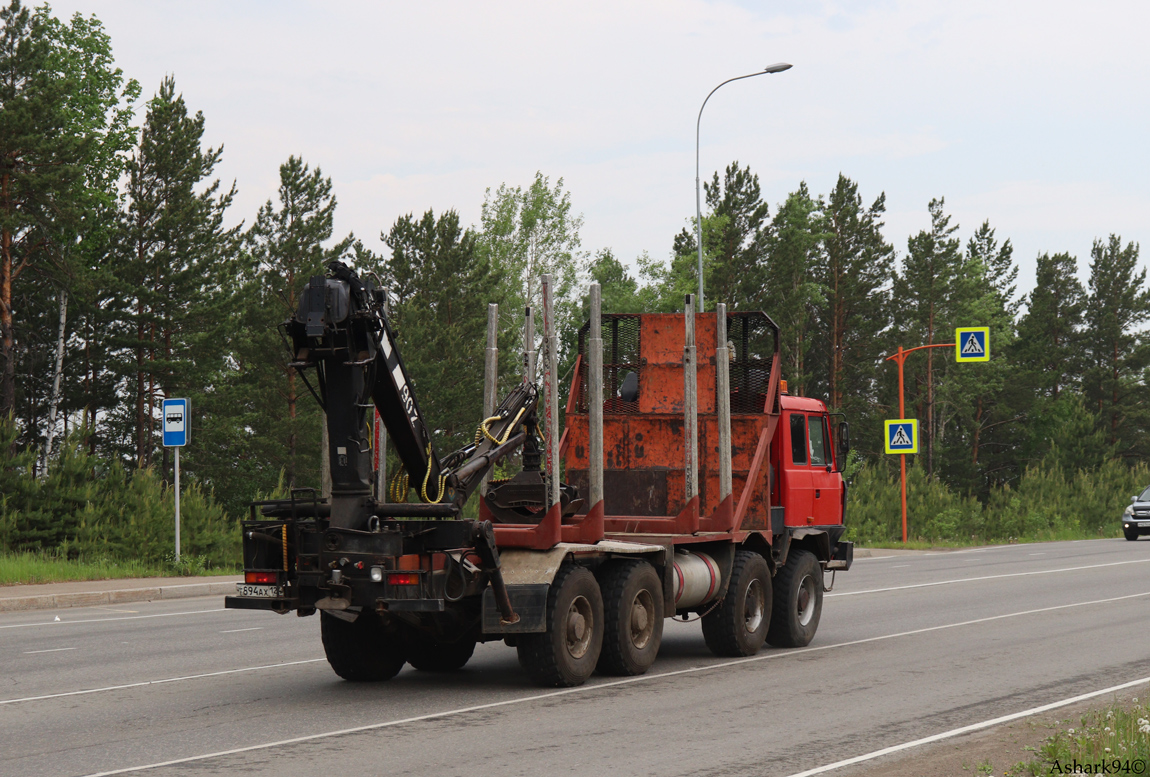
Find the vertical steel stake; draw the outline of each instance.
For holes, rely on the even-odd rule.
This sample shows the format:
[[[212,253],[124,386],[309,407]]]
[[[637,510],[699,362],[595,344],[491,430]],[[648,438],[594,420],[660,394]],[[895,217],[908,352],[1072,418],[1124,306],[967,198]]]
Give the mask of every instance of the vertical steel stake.
[[[555,329],[553,295],[553,283],[551,274],[543,274],[541,287],[543,300],[545,360],[544,369],[544,379],[547,462],[546,468],[547,482],[548,507],[558,503],[560,490],[557,374],[557,338]]]
[[[380,503],[387,503],[387,431],[378,409],[373,406],[373,451],[374,467],[376,475],[375,492],[376,501]]]
[[[685,298],[685,342],[683,359],[684,377],[684,443],[685,465],[685,493],[687,501],[698,495],[698,435],[697,412],[697,383],[695,329],[695,316],[693,295],[688,294]]]
[[[716,330],[717,334],[716,357],[718,430],[719,436],[719,500],[721,501],[732,494],[731,425],[729,370],[730,353],[727,344],[727,324],[726,305],[720,302],[716,307]]]
[[[493,303],[488,305],[487,334],[487,343],[485,361],[483,411],[484,419],[491,417],[494,412],[497,401],[498,355],[498,305]],[[490,474],[490,470],[483,476],[479,490],[480,495],[486,495]]]
[[[528,305],[525,309],[524,330],[524,349],[523,356],[524,382],[535,382],[535,358],[536,354],[534,342],[535,337],[534,310]]]
[[[601,327],[601,287],[597,282],[590,285],[590,325],[588,377],[587,391],[589,415],[589,496],[588,511],[604,499],[604,484],[603,411],[604,407],[603,388],[603,345]]]

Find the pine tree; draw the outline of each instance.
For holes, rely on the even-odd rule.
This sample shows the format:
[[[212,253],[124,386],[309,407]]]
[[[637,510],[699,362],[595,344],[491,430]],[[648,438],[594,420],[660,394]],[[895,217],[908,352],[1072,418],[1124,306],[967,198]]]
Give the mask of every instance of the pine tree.
[[[901,275],[896,276],[894,283],[895,319],[902,323],[902,336],[908,343],[907,347],[934,343],[952,325],[951,310],[952,296],[961,261],[960,240],[954,235],[959,225],[951,225],[949,216],[944,213],[944,198],[929,202],[931,225],[930,231],[923,230],[908,240],[908,250]],[[918,378],[920,388],[916,400],[919,405],[919,417],[926,421],[921,426],[928,475],[934,472],[934,442],[937,436],[935,405],[935,391],[937,380],[934,349],[927,349],[925,371]]]
[[[948,370],[939,385],[937,396],[937,448],[942,465],[939,469],[949,482],[986,494],[991,482],[1008,480],[1019,471],[1016,452],[1020,431],[1016,425],[1023,419],[1029,396],[1018,387],[1016,366],[1010,356],[1015,344],[1014,299],[1017,270],[1013,261],[1013,249],[1009,239],[999,244],[994,229],[985,221],[969,239],[955,274],[947,306],[950,322],[953,326],[988,326],[991,334],[991,362]]]
[[[889,322],[888,303],[890,274],[895,250],[882,236],[882,216],[885,211],[885,194],[880,194],[868,208],[863,205],[857,184],[841,174],[824,208],[824,241],[814,272],[825,302],[819,306],[820,340],[824,342],[827,356],[826,389],[830,408],[837,411],[849,404],[851,413],[862,408],[874,384],[873,364],[881,348],[881,337]]]
[[[807,185],[804,181],[777,210],[768,230],[764,276],[764,291],[759,299],[749,303],[750,309],[765,310],[780,327],[780,346],[784,377],[793,393],[804,395],[813,376],[808,360],[814,340],[811,335],[814,310],[824,300],[814,272],[821,242],[826,235],[822,201],[811,198]]]
[[[1107,241],[1095,240],[1092,248],[1089,285],[1090,293],[1086,303],[1083,340],[1087,363],[1083,384],[1085,398],[1099,414],[1110,444],[1118,446],[1122,455],[1144,455],[1150,448],[1144,441],[1150,415],[1147,409],[1147,389],[1142,373],[1150,364],[1150,343],[1140,330],[1150,317],[1150,291],[1146,286],[1147,270],[1138,268],[1139,246],[1132,242],[1123,247],[1120,237],[1112,234]]]
[[[478,250],[476,233],[461,228],[457,212],[451,209],[437,216],[430,209],[418,220],[410,214],[398,218],[389,231],[381,236],[391,250],[391,256],[383,262],[379,272],[392,298],[390,317],[422,411],[432,426],[441,453],[461,447],[470,441],[481,418],[488,302],[498,302],[503,276]]]
[[[245,408],[249,419],[240,426],[252,429],[252,467],[266,467],[265,461],[278,461],[277,452],[286,450],[286,481],[289,488],[317,482],[321,411],[312,400],[295,369],[288,366],[291,356],[278,334],[277,326],[295,313],[300,295],[311,276],[323,275],[328,262],[345,256],[355,241],[352,235],[331,244],[336,203],[330,177],[325,177],[318,166],[313,170],[300,158],[292,155],[279,169],[278,202],[266,201],[243,241],[249,264],[245,274],[248,279],[240,307],[246,306],[249,312],[240,326],[247,342],[237,343],[234,351],[241,364],[235,379],[244,387],[238,407]],[[275,486],[275,469],[262,469],[259,481],[263,487]],[[279,397],[277,402],[269,403],[270,397]]]
[[[1083,365],[1080,338],[1085,302],[1085,289],[1076,277],[1077,261],[1068,254],[1042,254],[1037,259],[1036,282],[1027,299],[1027,310],[1018,323],[1019,342],[1014,357],[1024,372],[1024,382],[1039,394],[1057,400],[1064,389],[1077,387]]]
[[[117,160],[130,136],[130,103],[139,88],[112,65],[110,41],[97,19],[77,14],[68,25],[54,19],[46,5],[31,13],[15,0],[0,12],[0,214],[0,417],[15,413],[17,400],[16,370],[20,352],[20,322],[13,311],[37,309],[15,304],[18,296],[41,303],[41,296],[58,297],[55,291],[31,288],[20,293],[16,282],[30,269],[36,278],[62,289],[71,279],[78,246],[90,248],[102,222],[99,207],[111,198],[118,172]],[[23,329],[25,336],[36,330]]]
[[[220,160],[223,148],[200,148],[205,124],[202,112],[190,117],[182,95],[176,95],[174,79],[167,76],[149,103],[138,147],[128,165],[128,206],[124,221],[121,280],[127,284],[126,317],[132,328],[127,344],[134,356],[131,391],[134,402],[134,416],[129,422],[137,467],[151,466],[157,442],[157,411],[162,399],[197,387],[222,353],[211,333],[214,324],[213,305],[227,281],[219,271],[224,259],[232,250],[237,229],[223,228],[223,214],[235,195],[235,187],[220,195],[219,181],[204,184]],[[167,470],[167,452],[164,448],[163,469]]]

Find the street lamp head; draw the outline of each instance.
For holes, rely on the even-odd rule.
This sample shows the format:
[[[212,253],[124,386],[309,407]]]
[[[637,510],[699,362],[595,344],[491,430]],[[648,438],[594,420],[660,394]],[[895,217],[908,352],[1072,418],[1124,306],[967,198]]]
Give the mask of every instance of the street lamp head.
[[[779,73],[789,69],[793,66],[788,63],[777,63],[764,68],[763,72],[768,73]]]

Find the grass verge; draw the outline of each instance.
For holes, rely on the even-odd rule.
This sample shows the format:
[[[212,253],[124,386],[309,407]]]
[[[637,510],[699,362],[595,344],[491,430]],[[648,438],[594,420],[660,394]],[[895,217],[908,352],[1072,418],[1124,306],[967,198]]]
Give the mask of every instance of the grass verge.
[[[61,582],[130,578],[237,574],[237,568],[208,568],[203,556],[183,555],[178,564],[172,557],[158,564],[149,564],[138,561],[127,561],[108,558],[89,558],[69,559],[46,553],[25,553],[0,553],[0,585],[37,584]]]
[[[1046,740],[1038,750],[1038,755],[1029,762],[1020,762],[1003,773],[1009,777],[1068,774],[1145,774],[1150,760],[1150,704],[1147,699],[1135,697],[1126,702],[1116,702],[1102,709],[1092,711],[1080,717],[1075,725],[1073,720],[1063,720],[1064,726]]]

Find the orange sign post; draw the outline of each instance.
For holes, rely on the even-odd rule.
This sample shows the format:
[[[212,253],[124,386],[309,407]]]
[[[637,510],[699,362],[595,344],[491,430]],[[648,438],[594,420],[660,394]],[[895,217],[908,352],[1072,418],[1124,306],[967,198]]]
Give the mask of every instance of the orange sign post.
[[[899,406],[899,419],[905,419],[904,392],[904,363],[906,358],[910,353],[920,350],[932,348],[955,348],[957,343],[952,343],[924,345],[904,350],[900,345],[897,352],[884,360],[888,361],[895,360],[898,366]],[[907,543],[907,509],[906,486],[906,453],[900,453],[900,465],[902,536],[903,543]]]

